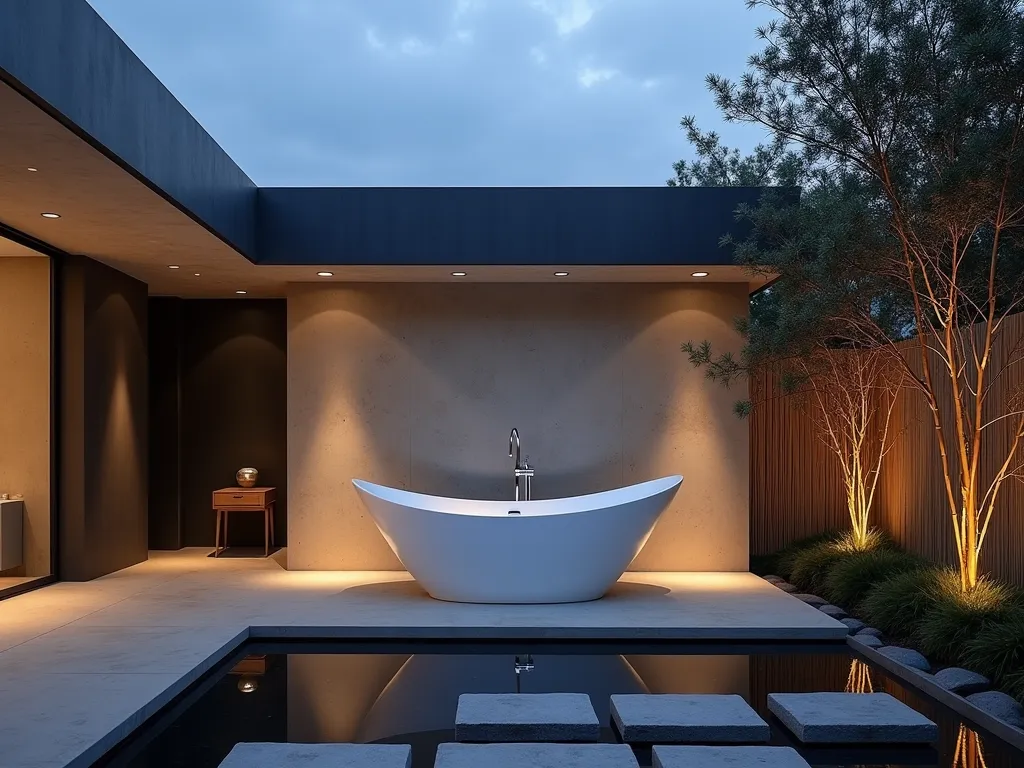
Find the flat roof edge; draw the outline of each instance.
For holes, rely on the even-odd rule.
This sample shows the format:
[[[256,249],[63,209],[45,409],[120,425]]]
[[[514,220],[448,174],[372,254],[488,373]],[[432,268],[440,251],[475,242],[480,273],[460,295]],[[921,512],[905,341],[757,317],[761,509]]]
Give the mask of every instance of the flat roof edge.
[[[256,251],[256,185],[85,0],[6,0],[0,4],[0,78],[225,243],[252,260]]]

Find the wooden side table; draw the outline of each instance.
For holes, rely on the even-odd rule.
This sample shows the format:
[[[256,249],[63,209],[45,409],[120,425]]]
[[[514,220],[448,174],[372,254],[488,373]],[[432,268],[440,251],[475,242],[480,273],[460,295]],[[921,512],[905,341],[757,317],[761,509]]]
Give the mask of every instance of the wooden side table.
[[[219,489],[213,492],[212,506],[216,513],[215,558],[227,548],[228,520],[230,512],[260,512],[264,513],[265,557],[269,555],[270,548],[274,540],[274,507],[276,499],[276,487],[258,487],[246,488],[235,487]],[[221,522],[223,518],[223,548],[221,544]]]

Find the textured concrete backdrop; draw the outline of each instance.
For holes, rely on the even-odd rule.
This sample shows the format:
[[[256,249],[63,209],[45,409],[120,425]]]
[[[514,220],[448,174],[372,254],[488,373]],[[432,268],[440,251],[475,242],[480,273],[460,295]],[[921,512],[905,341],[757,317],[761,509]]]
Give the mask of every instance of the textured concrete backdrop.
[[[538,499],[588,493],[679,473],[687,480],[632,567],[636,570],[746,570],[748,563],[748,427],[731,413],[732,402],[743,393],[710,383],[686,361],[679,343],[708,338],[723,350],[740,348],[733,321],[748,309],[747,287],[742,284],[562,284],[404,284],[292,285],[288,297],[288,389],[289,567],[293,569],[397,569],[401,567],[354,492],[352,477],[431,494],[490,499],[512,498],[512,464],[507,455],[509,429],[517,427],[536,473],[533,491]]]

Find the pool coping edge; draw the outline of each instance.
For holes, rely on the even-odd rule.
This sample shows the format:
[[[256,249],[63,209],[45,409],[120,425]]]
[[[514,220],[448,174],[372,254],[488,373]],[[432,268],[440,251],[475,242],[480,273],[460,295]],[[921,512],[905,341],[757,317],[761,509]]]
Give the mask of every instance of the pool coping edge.
[[[930,674],[901,664],[851,635],[847,639],[847,644],[857,654],[864,657],[873,664],[884,669],[901,682],[918,691],[934,699],[955,712],[960,716],[988,731],[1017,749],[1024,751],[1024,731],[1017,728],[997,718],[958,695],[942,687],[932,679]]]

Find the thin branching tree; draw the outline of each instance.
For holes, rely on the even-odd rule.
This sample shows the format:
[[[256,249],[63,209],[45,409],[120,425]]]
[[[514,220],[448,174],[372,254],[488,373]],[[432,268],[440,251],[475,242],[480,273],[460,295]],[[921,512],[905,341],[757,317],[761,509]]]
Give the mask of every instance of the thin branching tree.
[[[778,387],[760,388],[735,404],[736,413],[743,418],[769,398],[786,397],[807,414],[817,436],[836,459],[851,524],[850,545],[861,550],[870,546],[870,520],[882,465],[900,431],[892,423],[903,372],[888,365],[887,356],[876,348],[852,349],[830,321],[838,304],[851,300],[851,290],[834,291],[837,276],[851,271],[836,259],[875,245],[866,239],[864,222],[857,205],[843,200],[844,188],[806,162],[805,158],[778,139],[745,155],[724,145],[716,133],[701,131],[691,116],[681,121],[696,158],[676,163],[670,186],[768,186],[760,206],[740,210],[740,218],[753,224],[751,241],[737,244],[727,235],[725,245],[738,245],[736,258],[767,281],[780,274],[784,278],[754,295],[749,317],[737,320],[738,329],[746,340],[742,355],[714,351],[709,341],[682,344],[692,365],[703,368],[708,378],[729,386],[742,376],[754,386],[766,376],[777,380]],[[879,324],[893,325],[883,283],[860,279],[858,292]],[[804,203],[794,204],[792,195],[776,194],[777,188],[804,186]],[[785,243],[771,252],[772,259],[763,258],[766,244]]]
[[[1020,308],[1024,214],[1024,11],[1020,0],[748,0],[749,7],[766,6],[777,18],[757,32],[765,45],[738,83],[712,74],[707,80],[725,119],[763,125],[778,145],[799,147],[805,162],[833,179],[837,203],[852,202],[872,229],[864,240],[814,242],[819,254],[833,251],[832,285],[817,263],[810,269],[797,257],[792,265],[797,285],[828,294],[828,330],[853,346],[884,349],[926,400],[941,462],[947,513],[952,524],[963,592],[972,590],[980,580],[979,558],[1004,484],[1021,473],[1024,409],[1019,393],[1004,394],[1007,373],[1022,362],[1020,344],[1003,343],[1009,354],[996,355],[1007,317]],[[797,248],[782,239],[766,250],[764,241],[747,243],[747,259],[768,268],[773,253],[806,253],[806,234]],[[1009,431],[994,462],[982,462],[983,438],[995,427]],[[905,312],[906,323],[894,326],[878,309],[890,298]],[[894,344],[908,335],[917,351],[907,356]],[[773,222],[778,211],[758,213]]]
[[[877,350],[854,350],[825,348],[814,360],[816,366],[803,365],[808,383],[811,417],[821,440],[836,458],[841,470],[855,548],[862,550],[868,547],[871,515],[883,463],[900,432],[893,424],[893,415],[903,380],[902,371],[889,365],[888,356]]]

